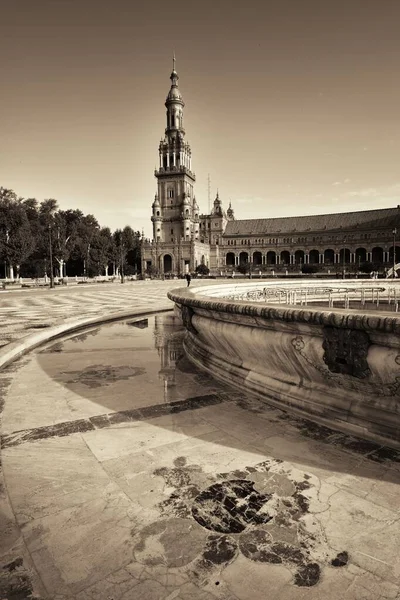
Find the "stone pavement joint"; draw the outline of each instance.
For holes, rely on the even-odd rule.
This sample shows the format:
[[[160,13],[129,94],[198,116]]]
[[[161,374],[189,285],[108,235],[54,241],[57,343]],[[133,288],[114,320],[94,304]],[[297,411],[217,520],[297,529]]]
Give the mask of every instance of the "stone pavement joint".
[[[60,437],[67,436],[73,433],[80,433],[97,429],[103,429],[116,424],[127,423],[131,421],[140,421],[191,410],[214,405],[226,401],[223,395],[211,394],[201,396],[191,397],[184,401],[177,401],[159,405],[159,404],[147,406],[142,408],[103,414],[94,416],[87,419],[82,419],[60,423],[50,426],[46,426],[28,430],[16,431],[8,435],[6,434],[1,436],[1,448],[13,447],[28,442],[55,437]]]

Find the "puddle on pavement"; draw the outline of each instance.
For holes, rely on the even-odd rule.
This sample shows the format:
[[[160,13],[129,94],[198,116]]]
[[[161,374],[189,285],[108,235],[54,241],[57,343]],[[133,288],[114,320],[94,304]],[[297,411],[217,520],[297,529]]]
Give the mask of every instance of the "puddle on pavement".
[[[171,312],[114,323],[97,327],[66,339],[50,344],[37,353],[37,359],[41,368],[53,379],[81,396],[101,402],[112,411],[118,411],[184,400],[220,390],[222,385],[192,365],[185,356],[182,345],[184,330],[180,319]]]

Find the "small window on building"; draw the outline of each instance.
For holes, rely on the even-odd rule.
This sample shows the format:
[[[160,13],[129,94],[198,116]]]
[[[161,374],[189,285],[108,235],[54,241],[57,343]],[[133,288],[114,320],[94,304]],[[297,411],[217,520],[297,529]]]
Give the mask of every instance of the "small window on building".
[[[171,229],[171,235],[173,235],[174,231],[175,230]]]
[[[156,216],[160,216],[160,211],[157,211],[156,214]]]

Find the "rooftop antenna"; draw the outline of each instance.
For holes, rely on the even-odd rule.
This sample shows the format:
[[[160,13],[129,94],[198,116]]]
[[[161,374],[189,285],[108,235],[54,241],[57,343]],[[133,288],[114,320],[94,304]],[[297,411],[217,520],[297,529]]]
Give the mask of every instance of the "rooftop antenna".
[[[210,214],[211,210],[211,185],[210,176],[208,173],[208,214]]]

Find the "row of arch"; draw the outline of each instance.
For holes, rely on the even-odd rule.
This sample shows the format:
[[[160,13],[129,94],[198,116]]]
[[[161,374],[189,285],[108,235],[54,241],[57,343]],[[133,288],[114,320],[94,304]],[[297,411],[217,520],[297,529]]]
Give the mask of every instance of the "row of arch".
[[[374,247],[370,252],[363,248],[357,248],[354,253],[348,248],[342,248],[337,252],[333,249],[327,249],[321,252],[315,248],[307,253],[302,250],[296,250],[293,254],[286,250],[280,252],[268,251],[264,256],[260,251],[253,252],[252,256],[247,252],[243,251],[238,254],[231,252],[226,253],[226,266],[233,266],[246,263],[250,261],[255,265],[296,264],[337,264],[350,263],[359,264],[368,261],[375,263],[393,262],[393,246],[387,251],[380,247]],[[400,262],[400,246],[396,246],[396,262]]]

